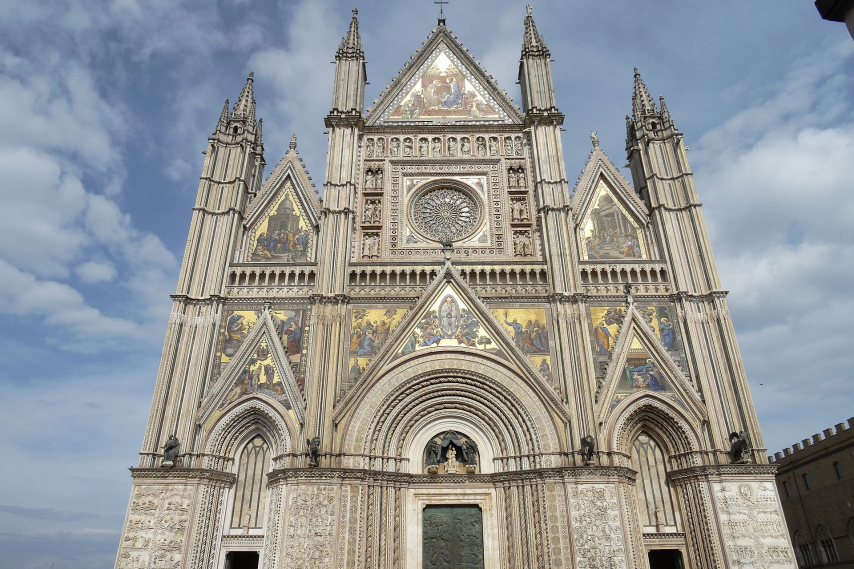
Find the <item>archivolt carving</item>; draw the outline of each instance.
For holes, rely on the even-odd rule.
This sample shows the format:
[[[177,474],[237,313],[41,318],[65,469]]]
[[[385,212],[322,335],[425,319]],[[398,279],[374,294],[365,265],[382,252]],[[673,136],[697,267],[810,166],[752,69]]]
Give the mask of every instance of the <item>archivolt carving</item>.
[[[424,422],[428,413],[437,412],[448,413],[457,410],[478,418],[481,423],[496,439],[496,451],[506,456],[530,455],[538,460],[536,466],[552,466],[553,457],[545,454],[560,451],[556,428],[542,401],[534,397],[531,389],[516,374],[492,361],[461,354],[449,354],[444,358],[415,358],[383,376],[367,391],[342,430],[344,453],[403,457],[410,431]],[[344,465],[358,468],[371,467],[363,457],[347,457]],[[513,461],[508,468],[521,468]]]
[[[618,417],[611,425],[607,439],[611,446],[610,450],[618,451],[629,455],[634,436],[641,428],[645,426],[661,433],[661,441],[668,449],[670,454],[683,453],[700,450],[699,437],[688,421],[681,412],[667,402],[662,401],[653,395],[646,395],[628,404],[623,410],[617,409]]]
[[[263,395],[256,395],[249,398],[238,401],[236,405],[219,418],[214,427],[207,436],[203,447],[206,454],[204,468],[223,469],[225,466],[223,457],[233,457],[235,453],[235,444],[249,431],[256,428],[262,430],[267,436],[271,444],[273,457],[291,452],[291,437],[295,435],[291,426],[277,409],[278,403],[269,403]]]

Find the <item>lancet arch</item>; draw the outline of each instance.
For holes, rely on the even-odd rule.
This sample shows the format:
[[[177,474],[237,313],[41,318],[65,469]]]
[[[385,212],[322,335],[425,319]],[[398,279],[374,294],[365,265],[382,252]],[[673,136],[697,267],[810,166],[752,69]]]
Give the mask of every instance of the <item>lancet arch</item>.
[[[261,434],[270,446],[271,456],[275,458],[291,452],[291,442],[296,435],[296,430],[279,410],[278,404],[260,393],[238,401],[226,408],[216,420],[206,435],[201,446],[204,450],[204,468],[225,469],[230,467],[228,463],[232,462],[240,446],[248,440],[250,435]]]
[[[394,461],[409,462],[419,453],[417,440],[437,434],[427,433],[429,424],[444,420],[458,422],[471,430],[471,436],[482,437],[493,460],[489,471],[511,470],[555,465],[559,463],[560,443],[557,428],[543,401],[534,395],[517,372],[491,359],[465,353],[450,351],[442,358],[420,356],[407,359],[400,365],[388,370],[368,389],[350,417],[342,421],[341,439],[346,459],[351,466],[364,468],[395,469]]]

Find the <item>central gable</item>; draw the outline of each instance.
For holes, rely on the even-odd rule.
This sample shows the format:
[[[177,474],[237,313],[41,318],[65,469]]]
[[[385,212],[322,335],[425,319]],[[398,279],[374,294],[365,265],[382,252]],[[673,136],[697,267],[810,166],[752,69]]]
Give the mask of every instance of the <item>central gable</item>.
[[[367,125],[476,123],[521,124],[521,117],[507,98],[477,64],[443,28],[430,39],[407,73],[395,81],[396,85],[384,94],[368,118]]]

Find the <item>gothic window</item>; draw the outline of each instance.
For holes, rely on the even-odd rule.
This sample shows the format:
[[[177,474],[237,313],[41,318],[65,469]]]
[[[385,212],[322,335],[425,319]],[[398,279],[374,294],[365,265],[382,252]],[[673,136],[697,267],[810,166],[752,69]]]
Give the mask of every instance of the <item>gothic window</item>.
[[[839,561],[838,555],[833,540],[828,531],[825,527],[820,527],[818,531],[818,541],[820,545],[820,551],[824,562],[831,563]]]
[[[637,498],[639,515],[645,532],[677,531],[677,517],[674,501],[666,473],[665,457],[658,443],[646,432],[641,432],[636,439],[632,448],[632,466],[638,473]]]
[[[234,504],[231,523],[231,528],[239,528],[243,527],[256,528],[262,527],[264,519],[266,500],[266,484],[265,475],[268,468],[269,458],[269,446],[261,435],[257,435],[245,445],[240,456],[234,496]]]
[[[846,476],[844,476],[844,471],[840,462],[836,461],[833,465],[836,475],[838,479],[842,479]]]
[[[795,549],[799,564],[802,567],[808,567],[814,564],[814,559],[810,548],[803,533],[799,531],[795,535],[794,539],[795,545]]]

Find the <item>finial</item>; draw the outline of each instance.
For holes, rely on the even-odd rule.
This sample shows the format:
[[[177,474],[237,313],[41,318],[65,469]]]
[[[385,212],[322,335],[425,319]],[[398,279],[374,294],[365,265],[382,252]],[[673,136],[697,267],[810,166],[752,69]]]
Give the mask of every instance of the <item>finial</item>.
[[[292,150],[296,150],[297,146],[297,138],[296,134],[293,134],[289,144],[289,149]]]
[[[526,7],[526,10],[527,16],[532,16],[532,7],[529,3]]]
[[[590,131],[590,136],[593,146],[594,149],[598,149],[599,147],[598,131]]]
[[[254,81],[254,71],[251,71],[248,76],[247,81],[251,82]]]
[[[352,12],[353,17],[356,17],[358,14],[358,9],[353,7]]]
[[[438,0],[433,3],[440,5],[440,14],[438,20],[438,25],[444,28],[446,21],[444,16],[443,9],[444,5],[449,3],[448,0]]]
[[[548,49],[542,37],[537,30],[532,14],[532,8],[530,4],[526,6],[525,29],[523,47],[523,51],[528,50],[547,52]]]

